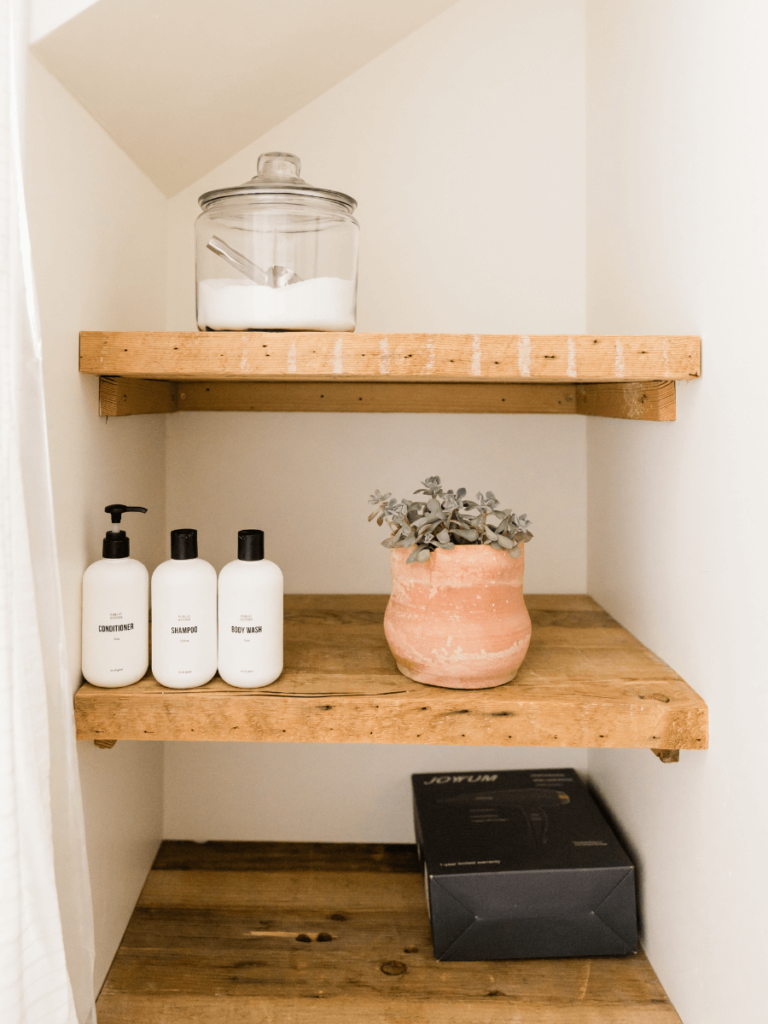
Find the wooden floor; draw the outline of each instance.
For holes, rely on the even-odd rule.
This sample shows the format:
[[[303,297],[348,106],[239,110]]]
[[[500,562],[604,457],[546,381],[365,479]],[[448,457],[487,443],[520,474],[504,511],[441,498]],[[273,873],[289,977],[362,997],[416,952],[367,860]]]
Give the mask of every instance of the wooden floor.
[[[616,958],[440,963],[433,959],[423,885],[413,847],[333,844],[206,843],[164,842],[97,1002],[99,1024],[494,1024],[681,1024],[644,955]]]

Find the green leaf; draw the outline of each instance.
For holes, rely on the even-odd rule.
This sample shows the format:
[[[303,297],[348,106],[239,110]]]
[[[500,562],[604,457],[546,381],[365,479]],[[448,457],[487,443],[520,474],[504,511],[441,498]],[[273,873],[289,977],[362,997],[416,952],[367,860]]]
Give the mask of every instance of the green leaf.
[[[465,529],[461,529],[451,528],[449,532],[471,543],[477,541],[479,534],[474,528]]]

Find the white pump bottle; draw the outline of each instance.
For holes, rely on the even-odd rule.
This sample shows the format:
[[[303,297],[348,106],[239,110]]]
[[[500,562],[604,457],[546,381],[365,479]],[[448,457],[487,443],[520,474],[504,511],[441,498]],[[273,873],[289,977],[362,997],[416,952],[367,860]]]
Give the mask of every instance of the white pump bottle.
[[[206,683],[215,675],[217,666],[217,643],[216,620],[217,613],[216,572],[211,564],[198,558],[197,531],[192,529],[171,530],[171,559],[158,566],[152,576],[152,669],[155,679],[165,686],[182,689],[195,687]]]
[[[264,533],[259,530],[241,530],[238,534],[238,559],[227,564],[219,574],[219,674],[224,681],[233,686],[244,688],[256,688],[274,682],[283,671],[283,575],[277,564],[264,559]]]
[[[104,539],[102,548],[103,558],[88,566],[83,578],[82,613],[82,671],[87,682],[102,687],[114,688],[133,684],[145,675],[148,665],[149,576],[146,567],[138,561],[129,557],[130,541],[119,525],[124,512],[147,512],[146,508],[114,504],[106,507],[104,511],[111,515],[112,527]]]

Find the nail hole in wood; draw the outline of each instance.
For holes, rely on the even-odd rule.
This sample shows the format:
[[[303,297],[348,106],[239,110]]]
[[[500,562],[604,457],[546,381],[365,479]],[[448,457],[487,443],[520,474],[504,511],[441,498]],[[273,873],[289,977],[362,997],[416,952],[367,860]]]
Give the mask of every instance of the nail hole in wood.
[[[398,976],[407,973],[407,966],[400,961],[393,960],[382,963],[381,968],[382,973],[391,976]]]

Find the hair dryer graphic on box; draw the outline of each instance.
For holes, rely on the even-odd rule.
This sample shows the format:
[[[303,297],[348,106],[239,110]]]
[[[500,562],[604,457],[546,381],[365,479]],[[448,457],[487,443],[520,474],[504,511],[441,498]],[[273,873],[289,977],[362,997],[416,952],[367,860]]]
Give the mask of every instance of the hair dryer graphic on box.
[[[156,567],[151,579],[152,619],[152,674],[162,686],[183,689],[207,684],[218,671],[225,683],[242,688],[261,687],[277,680],[283,669],[283,575],[278,566],[264,558],[264,531],[249,529],[238,531],[237,559],[225,565],[217,578],[214,566],[198,557],[197,531],[193,529],[171,530],[171,558]],[[120,524],[123,513],[148,511],[145,507],[115,504],[106,506],[105,512],[111,515],[112,525],[102,544],[102,558],[88,566],[83,578],[82,621],[82,671],[87,682],[103,687],[119,687],[134,684],[145,676],[149,663],[149,575],[143,563],[129,557],[130,541]]]
[[[569,797],[564,791],[540,788],[510,789],[476,793],[465,792],[453,797],[442,798],[437,803],[465,811],[464,824],[472,828],[498,824],[512,825],[520,838],[527,839],[534,846],[546,845],[549,825],[547,810],[566,806],[571,802]],[[521,837],[519,827],[524,823],[524,831]]]

